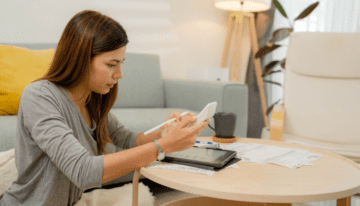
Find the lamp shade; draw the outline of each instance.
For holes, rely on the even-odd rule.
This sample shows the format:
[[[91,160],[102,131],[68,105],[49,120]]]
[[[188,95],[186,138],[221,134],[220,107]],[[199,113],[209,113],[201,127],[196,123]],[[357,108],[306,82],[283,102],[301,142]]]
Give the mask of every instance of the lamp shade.
[[[271,0],[215,0],[215,7],[216,7],[220,9],[234,11],[254,12],[256,12],[264,11],[270,9],[271,4]]]

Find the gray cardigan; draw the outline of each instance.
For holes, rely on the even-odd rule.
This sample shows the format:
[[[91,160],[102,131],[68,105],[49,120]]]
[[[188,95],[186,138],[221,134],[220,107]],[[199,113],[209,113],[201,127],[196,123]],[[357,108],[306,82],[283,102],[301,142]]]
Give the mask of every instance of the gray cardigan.
[[[0,202],[1,206],[8,205],[47,205],[56,206],[73,205],[80,199],[84,190],[102,186],[103,160],[103,155],[98,155],[97,146],[96,142],[92,136],[97,126],[93,118],[92,123],[93,128],[89,128],[76,106],[71,100],[71,98],[64,88],[56,86],[55,84],[46,80],[42,80],[28,85],[23,92],[20,101],[18,116],[18,124],[15,145],[15,159],[18,172],[18,177],[0,198]],[[109,113],[108,117],[108,129],[110,137],[115,145],[124,149],[131,148],[136,146],[136,139],[140,132],[133,132],[127,129],[119,122],[115,116]]]

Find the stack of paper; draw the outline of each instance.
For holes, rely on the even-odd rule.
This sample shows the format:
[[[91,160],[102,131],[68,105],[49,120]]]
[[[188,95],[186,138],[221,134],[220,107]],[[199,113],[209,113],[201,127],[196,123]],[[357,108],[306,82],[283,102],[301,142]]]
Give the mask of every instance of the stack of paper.
[[[233,143],[228,145],[220,145],[221,149],[237,151],[237,157],[241,159],[242,162],[267,163],[271,163],[276,164],[294,169],[300,167],[304,165],[313,165],[311,162],[322,157],[324,155],[315,154],[308,152],[310,151],[291,148],[281,147],[261,144],[253,143]]]

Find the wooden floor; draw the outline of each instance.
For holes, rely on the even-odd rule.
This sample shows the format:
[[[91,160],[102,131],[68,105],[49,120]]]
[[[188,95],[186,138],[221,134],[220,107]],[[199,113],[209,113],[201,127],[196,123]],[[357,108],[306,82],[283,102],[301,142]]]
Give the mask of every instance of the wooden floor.
[[[336,200],[332,200],[330,201],[316,202],[306,203],[310,206],[336,206]],[[351,200],[351,206],[360,206],[360,196],[353,196]]]

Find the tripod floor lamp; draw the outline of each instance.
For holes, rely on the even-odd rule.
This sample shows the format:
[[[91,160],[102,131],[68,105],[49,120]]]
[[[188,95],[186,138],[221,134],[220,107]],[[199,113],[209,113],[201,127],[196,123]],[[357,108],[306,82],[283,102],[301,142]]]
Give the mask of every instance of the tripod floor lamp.
[[[220,9],[232,11],[229,18],[228,27],[224,49],[221,62],[221,67],[223,68],[227,66],[227,63],[229,54],[232,35],[234,35],[234,40],[232,46],[233,49],[230,68],[230,81],[245,83],[246,72],[247,68],[244,68],[241,72],[240,70],[241,32],[242,27],[244,18],[248,18],[250,23],[251,48],[253,55],[253,59],[255,67],[255,71],[259,92],[263,114],[265,127],[269,126],[268,125],[268,118],[266,114],[267,107],[263,84],[262,75],[261,63],[259,58],[255,59],[255,55],[259,49],[256,31],[254,15],[252,12],[257,12],[264,11],[270,9],[271,0],[215,0],[215,7]],[[233,28],[233,24],[235,24],[235,28]]]

